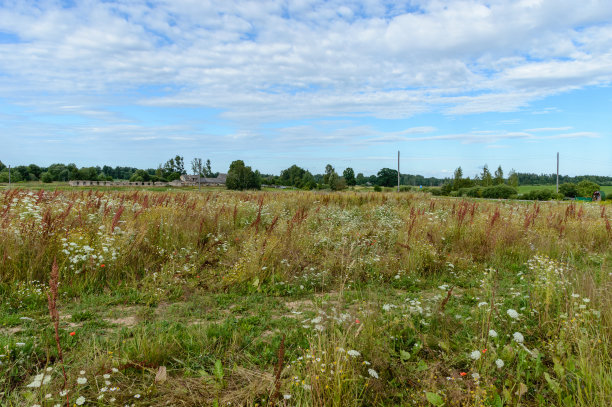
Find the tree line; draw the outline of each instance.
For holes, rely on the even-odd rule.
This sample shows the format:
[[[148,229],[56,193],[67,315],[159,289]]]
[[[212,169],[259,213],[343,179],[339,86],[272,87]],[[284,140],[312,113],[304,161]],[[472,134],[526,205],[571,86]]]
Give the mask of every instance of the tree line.
[[[160,181],[165,182],[173,181],[188,173],[213,178],[218,177],[218,172],[212,171],[211,160],[193,159],[187,169],[183,156],[177,155],[156,168],[140,169],[134,167],[116,166],[78,167],[74,164],[53,164],[48,167],[44,167],[34,164],[17,166],[11,169],[11,182],[34,181],[48,182],[78,180],[104,181],[121,180],[152,182]],[[263,174],[247,165],[241,160],[236,160],[229,166],[227,186],[236,189],[259,188],[263,185],[293,187],[303,189],[323,189],[340,190],[357,185],[363,186],[390,187],[396,186],[398,181],[397,169],[383,168],[375,174],[369,175],[357,173],[349,166],[341,174],[330,164],[326,165],[323,173],[313,174],[309,171],[294,164],[278,174]],[[521,173],[511,170],[506,178],[500,165],[492,174],[486,163],[481,172],[473,177],[464,177],[462,168],[458,167],[455,171],[453,177],[440,178],[409,174],[400,174],[400,185],[404,186],[439,187],[444,195],[467,188],[495,186],[505,184],[515,188],[519,185],[550,185],[556,183],[556,174],[547,174]],[[612,177],[591,175],[573,176],[559,175],[560,184],[578,184],[584,180],[600,185],[612,185]],[[8,167],[0,161],[0,182],[8,182]]]

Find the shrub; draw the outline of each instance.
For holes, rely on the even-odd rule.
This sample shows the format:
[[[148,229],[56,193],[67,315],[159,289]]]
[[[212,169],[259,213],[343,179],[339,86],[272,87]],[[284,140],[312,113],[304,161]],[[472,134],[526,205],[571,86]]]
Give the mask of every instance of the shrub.
[[[41,174],[41,181],[44,183],[49,183],[53,182],[53,178],[51,174],[49,172],[45,172]]]
[[[575,198],[578,194],[578,189],[576,185],[576,184],[567,182],[569,183],[564,183],[559,186],[559,192],[565,196],[566,197]]]
[[[498,185],[484,188],[482,191],[482,197],[487,198],[492,198],[507,199],[513,196],[517,195],[517,190],[511,186],[503,184]]]
[[[593,182],[585,180],[584,180],[577,184],[578,194],[578,196],[585,197],[592,197],[592,194],[596,191],[600,190],[600,186],[597,184]]]
[[[382,190],[381,186],[377,185],[374,186],[374,191],[379,192],[383,191]]]
[[[522,196],[523,199],[532,200],[551,200],[553,197],[554,192],[552,190],[548,189],[535,189],[531,191],[530,191]]]

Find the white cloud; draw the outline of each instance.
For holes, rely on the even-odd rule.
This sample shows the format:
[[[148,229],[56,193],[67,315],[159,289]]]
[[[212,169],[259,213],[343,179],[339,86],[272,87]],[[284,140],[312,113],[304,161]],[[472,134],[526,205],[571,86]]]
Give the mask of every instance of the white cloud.
[[[75,8],[62,8],[52,1],[35,7],[26,1],[3,6],[0,12],[0,30],[19,36],[21,43],[0,45],[0,96],[33,103],[34,92],[126,94],[142,103],[166,106],[191,105],[224,108],[226,117],[241,121],[310,117],[344,114],[371,115],[383,118],[403,118],[421,112],[441,109],[451,114],[517,110],[547,95],[578,87],[608,83],[612,80],[612,3],[601,0],[584,4],[571,1],[464,1],[448,3],[439,1],[397,2],[370,1],[362,4],[348,1],[170,1],[145,2],[132,1],[79,3]],[[170,85],[169,91],[152,93],[140,87]]]

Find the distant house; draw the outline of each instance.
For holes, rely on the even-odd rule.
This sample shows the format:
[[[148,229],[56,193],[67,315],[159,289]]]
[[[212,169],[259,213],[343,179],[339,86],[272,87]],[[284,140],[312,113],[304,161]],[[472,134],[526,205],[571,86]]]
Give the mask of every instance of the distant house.
[[[181,175],[180,179],[184,185],[189,185],[194,186],[199,184],[204,185],[214,186],[225,185],[227,176],[227,174],[221,174],[220,172],[216,178],[199,177],[196,175]]]
[[[69,186],[170,186],[174,187],[191,186],[198,186],[198,176],[194,175],[182,175],[180,178],[168,183],[166,182],[139,182],[117,181],[91,181],[75,180],[69,181]],[[210,178],[200,177],[199,181],[200,185],[217,186],[225,185],[227,176],[227,174],[220,174],[215,178]]]

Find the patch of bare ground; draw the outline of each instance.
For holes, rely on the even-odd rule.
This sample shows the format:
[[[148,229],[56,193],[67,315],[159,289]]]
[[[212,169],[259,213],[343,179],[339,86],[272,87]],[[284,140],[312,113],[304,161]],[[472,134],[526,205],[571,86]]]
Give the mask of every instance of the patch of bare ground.
[[[131,327],[135,326],[139,322],[138,313],[140,309],[139,307],[119,307],[112,309],[110,313],[111,317],[104,318],[104,321],[117,325],[125,327]]]

